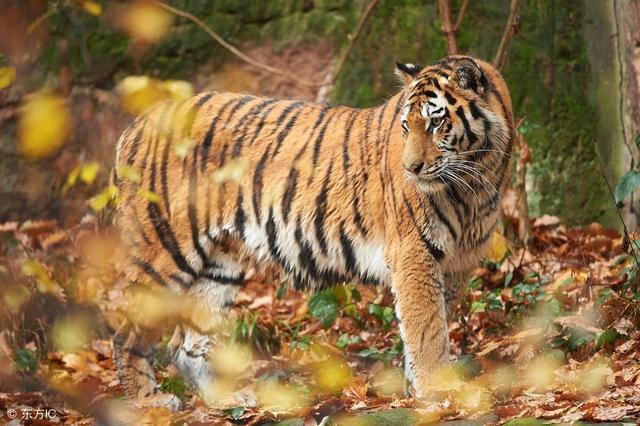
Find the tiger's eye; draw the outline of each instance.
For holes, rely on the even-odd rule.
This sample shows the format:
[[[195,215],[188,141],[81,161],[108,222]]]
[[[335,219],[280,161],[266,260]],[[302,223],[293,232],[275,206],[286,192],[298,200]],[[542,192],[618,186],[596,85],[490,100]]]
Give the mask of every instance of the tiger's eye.
[[[437,127],[441,125],[443,121],[443,118],[441,117],[432,117],[431,120],[431,124],[433,128]]]

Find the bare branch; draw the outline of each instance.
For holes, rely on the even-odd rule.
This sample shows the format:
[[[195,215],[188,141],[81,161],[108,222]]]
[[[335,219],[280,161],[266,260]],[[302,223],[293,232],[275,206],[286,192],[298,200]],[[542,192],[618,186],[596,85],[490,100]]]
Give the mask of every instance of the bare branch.
[[[250,57],[237,48],[226,41],[201,20],[192,14],[173,7],[159,0],[153,0],[153,3],[161,8],[179,16],[189,19],[209,34],[212,38],[226,49],[239,58],[257,68],[261,69],[270,73],[278,75],[293,81],[301,85],[309,87],[320,87],[324,83],[313,82],[305,80],[299,79],[293,75],[290,71],[286,71],[260,62]]]
[[[334,85],[343,69],[356,41],[359,37],[366,22],[372,11],[379,0],[371,0],[364,11],[355,30],[354,34],[349,37],[350,39],[349,43],[342,53],[338,61],[332,69],[326,76],[325,79],[318,92],[316,100],[318,102],[322,102],[329,98]]]
[[[504,66],[507,56],[509,44],[517,29],[519,24],[519,12],[521,4],[521,0],[511,0],[509,16],[503,33],[499,47],[493,62],[493,65],[499,70]]]
[[[453,28],[454,32],[457,33],[460,29],[469,4],[469,0],[464,0],[457,17],[455,24]]]
[[[516,128],[515,132],[517,143],[517,148],[519,152],[519,159],[516,166],[517,180],[516,186],[515,188],[517,192],[517,206],[519,214],[518,229],[518,236],[521,241],[526,244],[529,236],[529,222],[528,197],[526,187],[526,172],[527,166],[531,161],[531,152],[529,147],[520,131]]]
[[[450,55],[454,55],[458,53],[458,49],[455,30],[453,25],[451,21],[451,10],[449,0],[438,0],[438,3],[442,26],[441,28],[444,35],[447,48],[447,53]]]

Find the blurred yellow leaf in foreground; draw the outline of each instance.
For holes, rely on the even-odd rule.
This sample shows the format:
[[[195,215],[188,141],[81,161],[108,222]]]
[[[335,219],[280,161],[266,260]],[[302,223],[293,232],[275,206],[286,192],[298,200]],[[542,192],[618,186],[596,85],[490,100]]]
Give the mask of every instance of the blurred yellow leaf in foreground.
[[[0,90],[5,88],[9,86],[14,82],[16,75],[16,71],[14,67],[0,67]]]
[[[22,273],[27,276],[32,276],[36,278],[36,285],[39,292],[45,294],[50,294],[64,301],[64,293],[62,288],[56,281],[49,277],[48,271],[46,269],[40,262],[29,258],[22,263]]]
[[[122,16],[122,25],[129,35],[137,41],[152,43],[159,41],[169,29],[173,20],[173,16],[159,7],[145,1],[138,1],[127,7]]]
[[[37,160],[56,152],[63,144],[70,133],[71,125],[69,110],[63,98],[48,92],[40,92],[28,98],[21,108],[18,129],[20,151],[23,157],[28,160]]]
[[[120,95],[125,109],[132,114],[140,114],[144,112],[159,101],[168,100],[178,101],[187,99],[193,96],[194,90],[190,82],[177,80],[161,81],[144,75],[142,76],[129,76],[124,78],[118,85],[118,91]]]
[[[92,198],[89,202],[89,204],[92,210],[97,213],[104,209],[111,202],[116,200],[118,193],[117,188],[113,185],[109,185],[106,189],[97,195]]]
[[[82,6],[86,12],[95,16],[100,16],[102,13],[102,7],[99,3],[89,0],[85,0],[82,2]]]
[[[507,253],[509,249],[507,240],[503,235],[496,231],[495,231],[493,235],[491,243],[487,257],[488,260],[494,263],[497,263],[503,260]]]
[[[93,333],[87,321],[81,318],[67,318],[63,319],[57,320],[52,329],[52,336],[56,349],[67,352],[71,352],[80,350],[86,347],[90,341]]]

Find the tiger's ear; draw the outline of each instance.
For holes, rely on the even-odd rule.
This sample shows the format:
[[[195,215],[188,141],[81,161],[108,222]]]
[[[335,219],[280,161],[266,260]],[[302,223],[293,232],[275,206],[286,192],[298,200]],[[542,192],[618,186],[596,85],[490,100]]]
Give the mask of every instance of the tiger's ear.
[[[418,64],[411,64],[409,63],[405,64],[397,62],[396,63],[395,73],[405,85],[406,84],[410,83],[421,70],[422,70],[423,66]]]
[[[463,90],[471,90],[480,95],[484,92],[484,82],[486,79],[480,67],[476,62],[469,58],[462,58],[455,61],[453,68],[452,79],[455,86]]]

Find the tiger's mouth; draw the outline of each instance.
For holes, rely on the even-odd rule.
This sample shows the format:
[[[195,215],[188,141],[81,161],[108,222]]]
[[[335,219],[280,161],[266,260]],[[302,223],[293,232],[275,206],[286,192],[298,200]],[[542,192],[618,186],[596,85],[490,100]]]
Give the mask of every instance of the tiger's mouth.
[[[418,174],[405,169],[405,175],[408,181],[418,186],[424,192],[435,193],[440,191],[461,178],[455,173],[456,165],[455,159],[450,158],[445,156],[432,164],[423,168]]]

